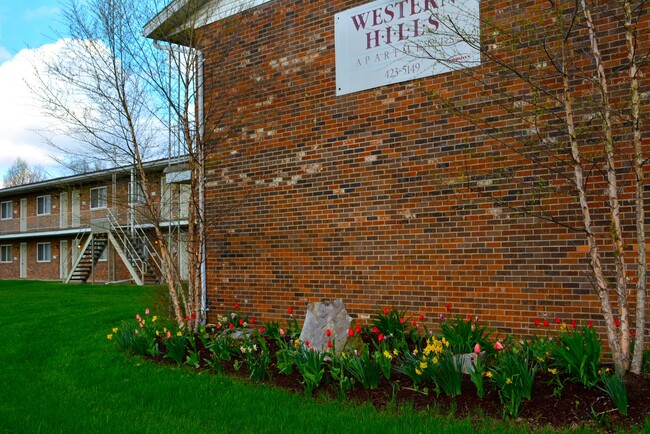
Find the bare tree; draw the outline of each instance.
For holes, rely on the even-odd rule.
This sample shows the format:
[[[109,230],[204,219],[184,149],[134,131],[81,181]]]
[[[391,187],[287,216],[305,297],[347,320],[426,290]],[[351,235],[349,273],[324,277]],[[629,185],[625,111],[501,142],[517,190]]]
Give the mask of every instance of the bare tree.
[[[28,162],[19,157],[12,163],[12,166],[8,169],[3,178],[3,186],[6,188],[42,181],[47,179],[47,175],[42,166],[38,165],[30,166]]]
[[[136,168],[134,176],[142,188],[147,219],[154,223],[154,236],[162,257],[174,316],[181,327],[196,328],[205,318],[205,282],[202,278],[206,224],[203,213],[204,169],[204,156],[237,127],[237,122],[229,122],[234,127],[207,135],[202,125],[229,114],[230,97],[228,90],[206,110],[201,99],[201,73],[203,60],[200,50],[202,34],[196,29],[221,6],[221,1],[208,8],[205,1],[193,0],[185,2],[185,7],[174,15],[171,25],[174,35],[163,39],[169,42],[161,43],[143,37],[142,30],[150,19],[163,9],[156,1],[120,0],[84,2],[69,0],[64,17],[69,26],[69,37],[59,58],[46,62],[46,69],[37,72],[40,83],[34,90],[45,106],[48,114],[62,125],[60,133],[76,139],[81,145],[74,149],[62,149],[75,161],[95,161],[102,165],[131,165]],[[161,228],[159,203],[150,197],[152,184],[144,164],[150,158],[169,156],[188,155],[191,175],[190,212],[188,222],[189,285],[183,285],[173,257],[167,233]],[[219,28],[225,39],[236,43],[235,33],[242,27],[232,21]],[[225,54],[230,45],[224,44],[223,49]]]
[[[419,43],[419,53],[467,77],[466,93],[480,96],[468,102],[459,93],[433,90],[430,95],[445,111],[461,118],[474,129],[483,133],[487,144],[510,155],[511,162],[486,163],[482,171],[467,167],[463,171],[463,182],[468,189],[524,216],[534,216],[557,224],[583,235],[588,248],[591,283],[601,305],[609,345],[619,376],[628,371],[640,373],[645,339],[646,257],[644,188],[648,148],[643,125],[647,112],[641,105],[646,86],[641,71],[647,60],[647,34],[642,37],[641,29],[647,21],[646,2],[627,0],[593,1],[536,1],[521,5],[513,15],[485,9],[480,17],[462,6],[469,2],[457,0],[458,9],[465,12],[454,17],[438,14],[440,26],[436,31],[451,38],[431,39],[432,43]],[[464,63],[462,58],[450,56],[447,41],[463,41],[481,53],[481,65]],[[568,215],[552,205],[573,202],[574,214]],[[499,185],[522,192],[516,200],[495,187]],[[631,292],[635,292],[635,327],[631,326],[633,305]],[[634,228],[623,228],[623,213],[629,221],[634,221]],[[634,328],[636,336],[632,356],[630,335]],[[483,116],[481,108],[489,108],[489,116]]]

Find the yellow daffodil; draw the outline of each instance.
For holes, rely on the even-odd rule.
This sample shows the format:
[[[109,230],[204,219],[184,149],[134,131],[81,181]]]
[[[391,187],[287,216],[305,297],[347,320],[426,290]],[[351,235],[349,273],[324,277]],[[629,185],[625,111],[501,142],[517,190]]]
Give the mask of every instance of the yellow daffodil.
[[[393,354],[396,356],[399,356],[399,352],[395,347],[393,350]]]
[[[385,350],[383,354],[386,359],[391,360],[392,358],[392,356],[388,350]]]
[[[553,375],[557,375],[557,369],[552,368],[548,368],[548,372],[549,372]]]
[[[439,361],[438,358],[439,357],[435,357],[432,359],[432,363],[435,365],[437,365]]]
[[[159,332],[157,329],[155,332],[156,336],[159,336]]]
[[[419,376],[423,375],[422,374],[422,371],[418,370],[420,369],[415,369],[415,373]]]
[[[156,322],[158,317],[154,315],[152,318],[152,322]]]
[[[117,333],[118,332],[118,328],[116,327],[112,329],[113,334],[114,333]]]
[[[108,334],[107,337],[108,340],[112,340],[113,336],[113,334]]]
[[[506,384],[512,384],[512,380],[509,378],[506,379]]]
[[[176,335],[180,337],[182,336],[182,332],[180,331],[178,331]]]
[[[425,370],[428,366],[427,362],[423,361],[424,362],[420,362],[420,369]]]
[[[491,378],[493,375],[491,371],[486,371],[488,372],[484,372],[483,375],[489,378]]]

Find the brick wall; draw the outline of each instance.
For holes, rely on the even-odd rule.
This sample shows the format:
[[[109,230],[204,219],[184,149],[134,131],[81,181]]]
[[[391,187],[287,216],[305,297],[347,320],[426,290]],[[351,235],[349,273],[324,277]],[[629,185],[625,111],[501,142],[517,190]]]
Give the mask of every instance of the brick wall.
[[[343,298],[351,314],[360,318],[392,304],[433,320],[450,302],[457,313],[478,315],[504,331],[528,333],[535,318],[598,319],[599,305],[588,278],[589,266],[585,236],[578,230],[582,222],[566,172],[532,146],[527,156],[509,149],[531,126],[508,116],[506,108],[491,100],[497,87],[516,87],[518,82],[482,65],[472,72],[487,80],[479,86],[460,71],[335,97],[334,14],[366,2],[358,1],[283,1],[275,0],[237,17],[243,30],[222,60],[224,22],[204,28],[206,109],[230,101],[224,122],[210,125],[208,131],[234,130],[234,137],[219,141],[219,147],[208,158],[206,202],[211,231],[208,242],[208,298],[212,312],[228,310],[236,300],[249,313],[263,319],[282,319],[288,304],[302,312],[307,302]],[[460,101],[482,120],[511,127],[515,134],[496,137],[443,107],[431,92]],[[506,22],[530,14],[539,2],[488,2],[482,2],[482,15]],[[600,238],[608,236],[602,193],[604,179],[592,172],[589,184]],[[634,231],[630,189],[622,196],[627,249],[634,249]],[[603,48],[610,65],[621,61],[621,34],[614,31]],[[559,224],[527,216],[511,209],[529,206],[544,208]],[[523,48],[512,55],[530,63],[532,53]],[[540,194],[541,179],[550,183],[553,193]],[[620,166],[629,174],[629,163],[619,161]]]

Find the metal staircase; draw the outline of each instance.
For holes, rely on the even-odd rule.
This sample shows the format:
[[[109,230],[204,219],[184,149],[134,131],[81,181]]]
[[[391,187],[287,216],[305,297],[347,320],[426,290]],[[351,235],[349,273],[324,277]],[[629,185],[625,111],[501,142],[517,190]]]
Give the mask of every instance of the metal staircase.
[[[98,220],[91,224],[91,230],[65,282],[76,281],[85,283],[93,272],[94,266],[109,242],[128,270],[133,281],[138,285],[159,283],[159,277],[162,273],[163,268],[158,256],[155,246],[141,227],[134,227],[126,228],[120,224],[114,215],[108,210],[107,218]]]
[[[106,233],[91,233],[88,237],[74,265],[65,282],[68,283],[71,281],[79,281],[85,283],[88,279],[93,271],[95,264],[102,254],[108,244],[108,237]]]

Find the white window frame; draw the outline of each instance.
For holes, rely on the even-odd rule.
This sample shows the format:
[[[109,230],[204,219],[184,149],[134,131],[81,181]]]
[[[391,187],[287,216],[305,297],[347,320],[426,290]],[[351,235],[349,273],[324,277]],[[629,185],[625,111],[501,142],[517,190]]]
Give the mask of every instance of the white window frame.
[[[12,263],[13,261],[13,253],[12,244],[2,244],[4,245],[0,245],[0,263]]]
[[[49,242],[44,242],[42,243],[37,243],[37,262],[42,263],[51,262],[51,243]],[[41,246],[45,249],[41,251]],[[47,249],[44,248],[47,247]],[[40,254],[42,253],[43,255]]]
[[[37,214],[38,216],[51,214],[51,195],[45,195],[41,196],[38,196],[36,200],[36,208]],[[43,210],[41,210],[40,202],[44,203],[43,204]],[[47,205],[47,210],[45,210],[45,205]]]
[[[104,262],[108,261],[108,245],[107,245],[102,252],[102,253],[98,259],[98,262]]]
[[[103,209],[108,207],[108,190],[107,186],[103,186],[90,189],[90,209]],[[97,192],[97,196],[93,199],[93,192]],[[103,196],[99,193],[102,189],[104,192]],[[98,202],[94,204],[94,199]],[[102,201],[103,198],[103,203]]]
[[[0,203],[1,210],[0,213],[0,220],[8,220],[13,218],[13,202],[11,201],[5,201]]]

